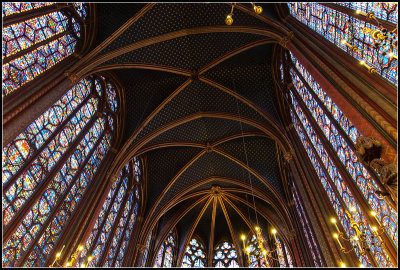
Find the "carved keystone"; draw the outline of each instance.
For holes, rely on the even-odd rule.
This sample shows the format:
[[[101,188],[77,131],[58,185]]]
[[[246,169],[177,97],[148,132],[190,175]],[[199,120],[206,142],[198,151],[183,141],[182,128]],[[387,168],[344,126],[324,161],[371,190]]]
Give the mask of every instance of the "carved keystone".
[[[190,78],[194,81],[197,81],[199,79],[199,75],[197,70],[192,70]]]
[[[211,188],[211,193],[214,195],[219,196],[219,195],[221,192],[221,187],[217,185],[213,185]]]
[[[209,144],[211,143],[207,143],[206,149],[206,153],[207,151],[208,153],[213,151],[213,147]]]

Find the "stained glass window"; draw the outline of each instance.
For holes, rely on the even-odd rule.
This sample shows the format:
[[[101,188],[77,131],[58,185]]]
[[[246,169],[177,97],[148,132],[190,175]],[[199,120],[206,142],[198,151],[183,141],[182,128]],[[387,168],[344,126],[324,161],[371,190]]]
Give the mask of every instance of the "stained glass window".
[[[176,246],[176,239],[175,234],[173,230],[171,230],[171,231],[161,246],[157,255],[154,266],[156,268],[166,267],[168,268],[172,267],[172,265],[174,258],[174,254]]]
[[[306,238],[309,249],[313,258],[315,268],[316,267],[322,267],[325,265],[323,265],[318,246],[317,247],[316,241],[311,228],[307,217],[303,208],[303,206],[300,200],[300,198],[295,185],[293,185],[293,196],[294,202],[303,230],[305,238]]]
[[[248,240],[246,251],[246,254],[249,260],[249,267],[254,268],[262,268],[269,267],[269,263],[267,259],[266,258],[266,254],[263,253],[265,250],[261,243],[260,244],[255,235],[253,235],[251,239]]]
[[[290,97],[294,110],[291,110],[292,120],[296,130],[318,175],[322,185],[326,191],[328,196],[345,231],[346,237],[352,239],[352,245],[356,245],[355,251],[361,263],[366,266],[371,266],[370,258],[367,257],[353,239],[355,233],[345,212],[353,208],[356,210],[352,215],[355,221],[359,222],[361,230],[366,234],[366,240],[373,256],[374,263],[381,267],[387,267],[393,265],[384,249],[374,235],[371,227],[368,223],[365,216],[367,213],[362,212],[352,193],[336,167],[335,163],[329,155],[319,137],[315,131],[310,121],[315,121],[327,139],[338,156],[354,179],[353,179],[358,185],[363,180],[364,186],[360,185],[361,193],[368,192],[368,189],[373,187],[374,182],[352,152],[344,139],[339,133],[337,129],[341,127],[350,139],[351,129],[356,135],[357,132],[341,112],[336,110],[336,106],[322,91],[318,84],[313,81],[309,86],[307,79],[312,81],[312,77],[308,74],[304,76],[300,73],[306,71],[294,60],[296,68],[291,68],[290,72],[293,80],[295,90],[290,91]],[[376,203],[370,207],[376,207],[377,211],[381,211],[381,215],[388,215],[389,208],[384,201],[378,198],[371,192],[366,199]],[[297,94],[300,96],[305,105],[306,111],[307,109],[314,119],[309,119],[304,112],[301,105],[297,99]],[[392,225],[388,225],[388,233],[397,240],[397,232],[391,233],[390,226],[397,228],[397,222],[394,221]],[[328,110],[333,116],[325,115],[323,107],[329,108]],[[364,183],[372,183],[369,187]],[[398,214],[394,212],[391,215],[395,216]],[[335,120],[341,124],[334,124]],[[293,91],[297,91],[296,95]],[[383,207],[379,207],[380,203]]]
[[[181,267],[189,268],[194,267],[198,268],[202,268],[206,267],[206,254],[204,246],[198,239],[194,238],[189,242],[189,244],[186,249],[182,265]]]
[[[276,240],[278,244],[277,247],[277,253],[280,267],[282,268],[283,267],[287,267],[287,265],[284,257],[283,245],[280,240],[278,236],[276,236]]]
[[[10,15],[19,13],[30,10],[39,8],[45,6],[52,5],[56,2],[34,2],[36,3],[30,2],[3,2],[2,5],[3,9],[3,13],[2,14],[3,18]]]
[[[366,27],[373,30],[377,30],[377,27],[367,22],[325,6],[320,4],[312,3],[302,3],[288,3],[290,13],[297,19],[337,46],[351,55],[359,61],[364,60],[367,65],[371,67],[375,67],[378,73],[396,85],[398,84],[398,60],[387,53],[383,53],[383,49],[377,49],[373,48],[375,41],[370,35],[362,30]],[[379,16],[388,18],[389,20],[393,20],[397,25],[397,4],[391,5],[386,5],[372,4],[368,6],[364,5],[363,10],[376,11]],[[356,46],[357,50],[353,51],[349,46],[341,42],[345,39],[350,46]],[[392,46],[394,55],[398,56],[397,46]],[[348,3],[353,8],[362,7],[355,3]],[[382,8],[387,6],[386,11]],[[391,14],[396,15],[394,18]],[[389,12],[392,8],[393,11]]]
[[[151,232],[147,240],[146,245],[146,249],[145,249],[141,263],[141,267],[145,267],[146,265],[147,258],[150,246],[151,236],[152,236],[152,232]]]
[[[87,13],[85,4],[75,5],[73,6],[78,9],[77,15],[67,8],[73,4],[66,4],[66,7],[60,10],[54,11],[40,11],[41,8],[55,3],[3,3],[3,19],[11,15],[21,13],[34,9],[38,9],[38,16],[9,25],[5,24],[3,28],[3,73],[2,77],[3,81],[3,91],[2,96],[4,97],[15,91],[64,59],[74,53],[81,37],[81,30],[83,27],[75,16],[80,16],[84,19]]]
[[[3,148],[2,166],[3,172],[3,232],[8,232],[13,228],[17,228],[5,241],[3,248],[3,266],[46,266],[66,227],[83,197],[88,196],[86,192],[91,185],[102,162],[113,142],[114,132],[107,127],[106,123],[108,115],[114,118],[118,116],[105,107],[101,107],[101,98],[94,94],[94,82],[98,76],[92,75],[79,82],[70,89],[55,103],[11,142]],[[105,92],[104,87],[100,91]]]
[[[235,246],[231,243],[226,241],[217,245],[214,250],[213,265],[214,267],[223,268],[227,267],[232,268],[239,268],[237,254],[235,248]]]
[[[362,194],[368,202],[373,210],[377,213],[377,217],[384,226],[387,232],[392,238],[395,244],[397,244],[398,231],[397,222],[397,212],[381,197],[376,194],[374,190],[379,190],[378,186],[371,176],[366,170],[363,164],[358,159],[358,158],[338,131],[336,125],[323,113],[323,107],[326,107],[346,134],[354,143],[356,138],[361,135],[347,118],[333,102],[329,99],[324,91],[319,85],[303,67],[296,58],[292,54],[292,60],[295,64],[296,68],[291,68],[290,72],[296,89],[309,109],[313,117],[330,143],[334,151],[337,153],[340,160],[346,168],[354,181],[360,189]],[[311,91],[317,94],[314,99]],[[302,78],[306,79],[304,84]],[[319,105],[318,101],[323,101]],[[296,69],[301,72],[296,72]]]
[[[359,10],[365,13],[374,12],[374,16],[381,19],[397,24],[398,20],[398,10],[397,3],[381,2],[344,2],[340,3],[336,3],[336,4],[344,6],[354,10],[355,11]]]
[[[79,265],[84,265],[90,267],[119,267],[123,266],[125,256],[131,240],[134,235],[136,217],[138,213],[139,197],[137,197],[134,191],[137,186],[137,182],[133,180],[132,167],[137,166],[135,160],[128,162],[120,172],[118,179],[115,181],[108,192],[99,214],[95,222],[78,261]],[[140,166],[137,170],[141,170]]]
[[[286,245],[284,245],[285,252],[287,261],[288,261],[289,267],[293,268],[291,267],[293,267],[293,262],[290,254],[288,250]]]

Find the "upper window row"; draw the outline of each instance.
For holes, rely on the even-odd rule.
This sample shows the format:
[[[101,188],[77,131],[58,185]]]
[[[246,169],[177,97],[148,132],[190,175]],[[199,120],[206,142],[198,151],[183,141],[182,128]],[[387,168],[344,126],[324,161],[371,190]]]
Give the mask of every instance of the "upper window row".
[[[80,3],[66,4],[61,8],[56,7],[54,3],[27,3],[9,2],[3,4],[3,37],[2,58],[3,62],[2,69],[3,91],[2,96],[4,97],[18,90],[23,86],[31,81],[75,52],[83,38],[82,35],[83,24],[87,15],[87,9],[86,4]],[[8,23],[7,19],[15,14],[22,15],[29,11],[37,11],[36,15],[20,16],[21,20],[17,22]]]
[[[374,67],[379,74],[396,85],[398,85],[398,62],[397,57],[398,53],[397,44],[397,32],[386,31],[388,37],[382,40],[382,46],[378,46],[378,39],[373,37],[368,31],[364,31],[364,29],[379,30],[379,28],[372,24],[321,4],[311,3],[302,3],[288,3],[289,11],[295,18],[309,27],[340,48],[348,53],[361,62],[364,61],[367,66]],[[354,15],[357,10],[364,12],[374,12],[375,17],[390,21],[397,24],[397,4],[381,3],[343,3],[341,4],[354,10]]]

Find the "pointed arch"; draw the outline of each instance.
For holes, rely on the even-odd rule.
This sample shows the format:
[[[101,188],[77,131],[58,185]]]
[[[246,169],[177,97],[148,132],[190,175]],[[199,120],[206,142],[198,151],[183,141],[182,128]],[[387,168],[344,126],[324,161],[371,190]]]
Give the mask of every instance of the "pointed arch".
[[[214,249],[213,262],[213,267],[230,267],[239,268],[238,259],[236,248],[232,243],[227,241],[224,241],[217,244]]]
[[[338,218],[345,230],[348,238],[354,237],[347,212],[354,208],[355,210],[352,218],[364,224],[362,230],[366,233],[368,246],[372,246],[370,251],[364,253],[362,249],[355,251],[362,265],[369,265],[386,267],[397,263],[391,248],[392,244],[382,246],[374,235],[372,227],[379,223],[371,217],[371,211],[376,211],[378,220],[385,226],[383,237],[387,237],[389,243],[397,243],[397,211],[393,208],[391,203],[378,196],[374,191],[380,189],[381,184],[357,157],[352,146],[357,138],[361,135],[353,125],[295,57],[291,54],[287,59],[289,64],[288,70],[294,85],[288,92],[292,122],[315,168],[335,210]]]
[[[124,166],[117,179],[112,185],[108,192],[99,214],[86,241],[77,263],[80,265],[95,267],[121,267],[127,254],[128,247],[131,239],[135,235],[136,221],[139,210],[141,198],[142,168],[140,160],[136,157]]]
[[[159,250],[153,266],[154,267],[156,268],[165,267],[169,268],[174,266],[174,261],[176,260],[177,254],[177,235],[176,228],[175,228],[170,231],[170,232],[164,241]]]
[[[207,252],[204,243],[200,237],[196,235],[194,235],[187,246],[185,250],[185,252],[183,260],[181,267],[189,268],[196,267],[206,267],[207,265]]]
[[[3,224],[4,228],[3,251],[3,265],[10,266],[41,266],[46,264],[64,230],[78,205],[87,194],[88,187],[92,185],[95,176],[109,150],[115,142],[116,127],[115,122],[120,116],[120,95],[114,84],[106,78],[98,75],[92,75],[81,80],[75,85],[63,96],[3,149]],[[115,111],[110,110],[105,104],[107,96],[112,92]]]
[[[77,3],[71,3],[62,5],[58,5],[54,3],[15,3],[3,3],[3,19],[7,21],[11,17],[13,17],[12,23],[4,25],[3,30],[3,90],[2,94],[3,98],[17,92],[23,86],[29,83],[62,61],[68,58],[74,53],[82,49],[86,33],[85,32],[87,21],[89,4]]]

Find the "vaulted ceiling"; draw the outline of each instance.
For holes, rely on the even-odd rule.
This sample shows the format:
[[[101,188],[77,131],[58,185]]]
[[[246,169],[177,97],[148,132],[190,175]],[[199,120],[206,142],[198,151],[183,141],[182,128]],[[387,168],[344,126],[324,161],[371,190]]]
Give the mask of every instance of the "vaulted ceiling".
[[[225,26],[225,18],[232,8],[227,4],[140,4],[126,3],[116,4],[96,4],[98,16],[98,29],[96,46],[100,45],[95,58],[82,72],[112,72],[122,87],[122,97],[126,113],[124,117],[121,148],[110,171],[115,172],[134,156],[144,156],[147,177],[145,223],[148,233],[158,221],[165,236],[173,226],[177,228],[182,236],[194,234],[201,236],[208,247],[213,213],[213,202],[206,203],[208,198],[221,199],[224,203],[228,216],[220,206],[215,209],[215,244],[224,237],[232,237],[229,227],[231,222],[234,231],[241,232],[256,222],[253,207],[257,208],[259,223],[280,225],[288,221],[284,183],[280,171],[280,154],[290,149],[278,111],[273,79],[272,55],[273,47],[287,34],[287,30],[273,19],[277,18],[272,4],[263,4],[263,15],[256,15],[249,4],[238,4],[234,11],[234,22],[232,26]],[[105,46],[101,46],[111,35],[115,35],[114,39]],[[220,187],[218,195],[215,195],[216,186]],[[186,238],[182,237],[181,245],[185,244]],[[286,224],[283,230],[289,230]]]

